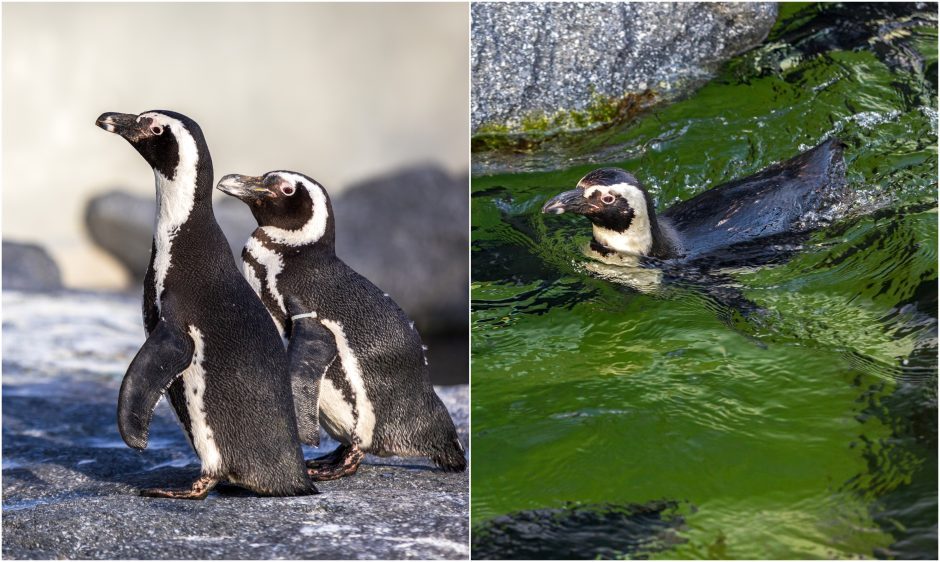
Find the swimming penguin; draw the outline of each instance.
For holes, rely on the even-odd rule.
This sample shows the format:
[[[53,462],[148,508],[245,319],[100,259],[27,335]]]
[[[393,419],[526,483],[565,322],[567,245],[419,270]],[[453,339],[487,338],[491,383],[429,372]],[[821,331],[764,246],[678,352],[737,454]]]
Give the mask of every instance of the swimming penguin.
[[[545,203],[541,212],[559,214],[567,212],[583,215],[593,223],[593,234],[589,249],[593,256],[603,259],[622,256],[656,257],[661,260],[698,259],[726,248],[788,234],[806,232],[824,224],[826,212],[845,198],[845,168],[842,143],[837,139],[831,139],[787,161],[772,165],[757,174],[716,187],[675,205],[657,216],[651,196],[634,175],[619,168],[605,168],[592,171],[580,180],[576,189],[559,194]]]
[[[462,471],[467,463],[452,420],[430,383],[424,345],[414,325],[390,297],[335,256],[334,220],[327,191],[313,179],[295,172],[274,171],[259,177],[227,175],[219,182],[218,189],[247,203],[259,224],[243,250],[244,274],[262,299],[292,348],[318,325],[330,331],[339,354],[326,371],[307,372],[320,382],[318,401],[321,422],[330,435],[342,443],[332,454],[308,462],[311,476],[318,480],[334,479],[355,473],[366,452],[381,456],[425,456],[447,471]],[[304,359],[303,354],[291,352],[292,372],[298,372],[296,361]]]
[[[194,121],[179,113],[159,110],[135,115],[104,112],[95,124],[126,139],[153,168],[156,186],[157,212],[150,264],[144,282],[143,319],[148,338],[127,369],[119,394],[118,427],[125,442],[135,449],[145,449],[154,407],[165,392],[202,464],[201,475],[188,490],[147,490],[141,493],[150,497],[201,499],[222,479],[264,495],[299,495],[316,493],[305,466],[299,439],[285,350],[278,333],[262,303],[239,272],[225,238],[214,217],[211,201],[213,170],[210,154],[201,130]]]

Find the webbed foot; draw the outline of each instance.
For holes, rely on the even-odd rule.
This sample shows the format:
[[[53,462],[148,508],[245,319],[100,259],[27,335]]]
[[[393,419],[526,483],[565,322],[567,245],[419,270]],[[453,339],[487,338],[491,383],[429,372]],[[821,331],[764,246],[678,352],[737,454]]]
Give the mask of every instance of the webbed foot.
[[[333,480],[355,474],[365,455],[363,451],[356,445],[342,445],[330,453],[306,462],[308,475],[315,481]]]
[[[140,496],[162,498],[200,500],[204,499],[208,494],[218,483],[219,479],[203,475],[193,483],[190,489],[177,490],[173,489],[145,489],[140,492]]]

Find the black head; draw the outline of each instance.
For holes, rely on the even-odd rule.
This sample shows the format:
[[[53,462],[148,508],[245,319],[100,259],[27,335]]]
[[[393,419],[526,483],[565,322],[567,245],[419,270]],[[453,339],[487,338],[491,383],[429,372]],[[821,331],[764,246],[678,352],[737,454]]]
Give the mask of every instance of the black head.
[[[96,125],[105,130],[121,136],[133,146],[153,168],[167,179],[174,180],[181,158],[189,160],[203,168],[212,165],[202,131],[196,122],[182,114],[165,110],[153,110],[136,115],[110,112],[102,114],[96,121]]]
[[[631,174],[623,170],[614,168],[606,168],[593,171],[580,180],[576,188],[558,195],[547,201],[543,207],[541,212],[559,214],[568,212],[585,216],[595,224],[614,231],[621,232],[628,230],[639,216],[649,216],[652,206],[649,195],[636,178]]]
[[[605,246],[618,251],[646,254],[652,246],[653,230],[655,223],[655,214],[651,197],[638,180],[630,173],[618,168],[603,168],[591,172],[582,178],[574,190],[561,193],[545,203],[541,212],[559,214],[568,212],[585,216],[594,226],[595,240]]]
[[[294,246],[302,246],[316,244],[333,248],[334,228],[330,199],[325,189],[316,181],[305,175],[289,171],[273,171],[260,176],[249,176],[234,174],[223,176],[217,186],[218,190],[244,201],[250,208],[259,225],[273,242]]]

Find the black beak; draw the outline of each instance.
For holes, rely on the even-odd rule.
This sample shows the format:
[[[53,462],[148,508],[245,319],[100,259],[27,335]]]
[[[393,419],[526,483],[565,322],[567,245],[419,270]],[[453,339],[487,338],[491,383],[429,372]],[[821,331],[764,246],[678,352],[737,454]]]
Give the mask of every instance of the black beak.
[[[113,112],[106,112],[99,116],[96,121],[97,126],[109,132],[117,134],[130,141],[138,140],[140,131],[140,125],[137,120],[137,116],[132,114],[125,114]]]
[[[263,181],[263,177],[259,176],[254,177],[237,174],[229,174],[220,179],[216,187],[221,191],[227,194],[246,202],[263,199],[274,194],[271,191],[262,185]]]
[[[583,191],[580,189],[575,189],[570,191],[564,192],[557,195],[545,203],[542,209],[542,213],[548,213],[561,214],[565,212],[570,212],[579,213],[584,202]]]

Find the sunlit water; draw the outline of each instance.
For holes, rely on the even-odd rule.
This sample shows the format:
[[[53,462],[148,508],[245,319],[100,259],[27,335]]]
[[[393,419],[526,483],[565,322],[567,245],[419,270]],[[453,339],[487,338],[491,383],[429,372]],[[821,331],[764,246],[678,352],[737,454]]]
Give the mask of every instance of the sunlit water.
[[[475,529],[482,530],[497,516],[572,505],[674,503],[678,537],[629,556],[762,558],[937,557],[937,45],[936,5],[892,15],[844,8],[786,8],[765,45],[730,62],[716,79],[689,97],[620,127],[564,139],[522,155],[477,155],[472,208],[473,247],[472,514]],[[592,275],[580,250],[590,238],[589,224],[578,216],[539,214],[540,205],[594,168],[613,164],[633,171],[655,194],[660,210],[714,186],[784,160],[834,134],[843,140],[852,203],[835,223],[785,251],[775,263],[723,272],[728,289],[761,312],[746,311],[699,286],[667,283],[647,292]]]

